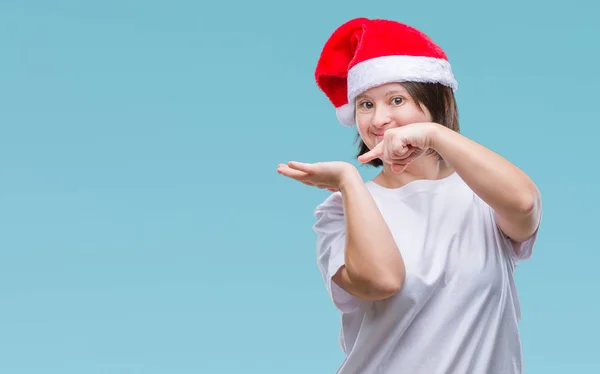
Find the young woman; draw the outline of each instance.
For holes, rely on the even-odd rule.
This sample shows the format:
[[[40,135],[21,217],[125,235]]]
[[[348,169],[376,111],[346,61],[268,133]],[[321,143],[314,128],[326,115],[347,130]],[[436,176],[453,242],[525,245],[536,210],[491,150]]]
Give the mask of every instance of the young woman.
[[[460,134],[454,93],[456,82],[446,55],[429,37],[412,27],[393,21],[358,18],[341,25],[325,44],[316,69],[316,82],[336,108],[338,118],[343,125],[356,126],[361,140],[358,160],[383,169],[373,180],[364,183],[354,165],[344,162],[323,162],[311,164],[293,161],[278,167],[279,173],[309,185],[328,189],[333,192],[315,211],[318,261],[329,295],[341,314],[342,322],[339,340],[346,357],[337,373],[428,373],[521,373],[523,369],[519,330],[520,309],[513,275],[517,262],[530,258],[541,220],[541,198],[537,187],[528,176],[504,158]]]

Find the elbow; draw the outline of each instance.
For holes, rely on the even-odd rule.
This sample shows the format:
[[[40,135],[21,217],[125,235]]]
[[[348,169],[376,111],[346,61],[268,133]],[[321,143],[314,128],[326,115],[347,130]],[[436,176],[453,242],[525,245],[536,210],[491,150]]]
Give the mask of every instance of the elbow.
[[[504,208],[498,207],[500,210],[504,210],[509,216],[518,217],[525,217],[533,215],[538,210],[541,205],[541,195],[539,189],[530,179],[519,184],[515,184],[513,189],[506,189],[504,192]]]
[[[392,276],[386,278],[388,279],[380,279],[373,287],[374,291],[374,295],[380,299],[385,299],[391,297],[400,292],[404,284],[405,276],[404,272],[401,274],[395,274]]]
[[[345,265],[348,278],[358,292],[365,298],[369,300],[380,300],[388,298],[398,293],[403,287],[405,281],[406,273],[405,265],[399,250],[395,245],[386,248],[382,247],[381,250],[386,249],[386,253],[381,254],[373,258],[367,258],[360,256],[347,256]],[[353,253],[352,248],[348,248],[346,253]]]
[[[533,214],[538,210],[541,203],[541,199],[540,196],[539,191],[535,190],[530,192],[526,194],[520,198],[517,206],[518,212],[523,216],[529,216]]]
[[[374,276],[368,278],[364,277],[354,277],[355,282],[362,285],[362,293],[367,300],[381,300],[389,298],[400,292],[404,284],[405,278],[405,271],[403,266],[402,269],[386,274],[380,273]]]
[[[523,216],[527,216],[531,215],[535,208],[535,201],[533,197],[527,196],[519,201],[517,205],[517,210],[519,214]]]

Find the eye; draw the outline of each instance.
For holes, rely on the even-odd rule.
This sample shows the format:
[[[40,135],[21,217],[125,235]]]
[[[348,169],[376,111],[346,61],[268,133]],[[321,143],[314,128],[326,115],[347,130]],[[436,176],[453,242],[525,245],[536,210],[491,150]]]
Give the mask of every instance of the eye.
[[[364,101],[359,104],[359,106],[363,109],[370,109],[374,106],[373,105],[371,102],[367,101]]]
[[[394,97],[393,99],[392,97],[391,103],[394,105],[401,105],[404,101],[405,100],[401,97]]]

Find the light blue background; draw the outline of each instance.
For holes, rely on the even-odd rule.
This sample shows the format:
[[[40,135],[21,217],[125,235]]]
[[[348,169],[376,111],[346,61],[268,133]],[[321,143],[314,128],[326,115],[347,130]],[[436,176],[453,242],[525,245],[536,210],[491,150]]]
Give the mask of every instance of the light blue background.
[[[536,179],[544,196],[545,217],[533,259],[519,267],[517,278],[523,314],[521,327],[527,373],[593,373],[597,368],[600,304],[598,300],[598,168],[599,85],[598,5],[591,1],[552,2],[544,1],[372,1],[225,2],[112,0],[108,1],[1,1],[0,9],[0,373],[38,373],[333,373],[343,358],[337,344],[339,318],[327,295],[316,266],[312,209],[328,194],[277,175],[277,163],[289,161],[353,160],[355,131],[338,125],[333,108],[313,82],[313,70],[321,48],[329,34],[344,21],[357,16],[392,18],[412,24],[431,36],[447,50],[460,85],[458,95],[463,133],[506,156]],[[375,170],[360,168],[367,179]]]

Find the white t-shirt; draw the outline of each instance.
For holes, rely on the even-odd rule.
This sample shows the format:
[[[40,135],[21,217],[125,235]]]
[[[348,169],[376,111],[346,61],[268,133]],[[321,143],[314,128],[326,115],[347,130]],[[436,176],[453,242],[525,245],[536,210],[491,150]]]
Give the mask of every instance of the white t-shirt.
[[[330,279],[344,263],[345,233],[344,211],[341,193],[333,193],[315,209],[318,265],[323,276],[328,293],[341,313],[340,345],[346,356],[337,373],[342,374],[377,374],[400,373],[420,374],[523,373],[522,350],[518,328],[520,309],[513,274],[518,261],[528,259],[531,255],[537,232],[523,244],[517,257],[510,240],[497,228],[492,209],[467,186],[457,173],[440,180],[417,180],[397,189],[388,189],[370,181],[365,183],[389,226],[405,261],[406,277],[403,287],[399,293],[383,301],[362,301],[343,290]]]

